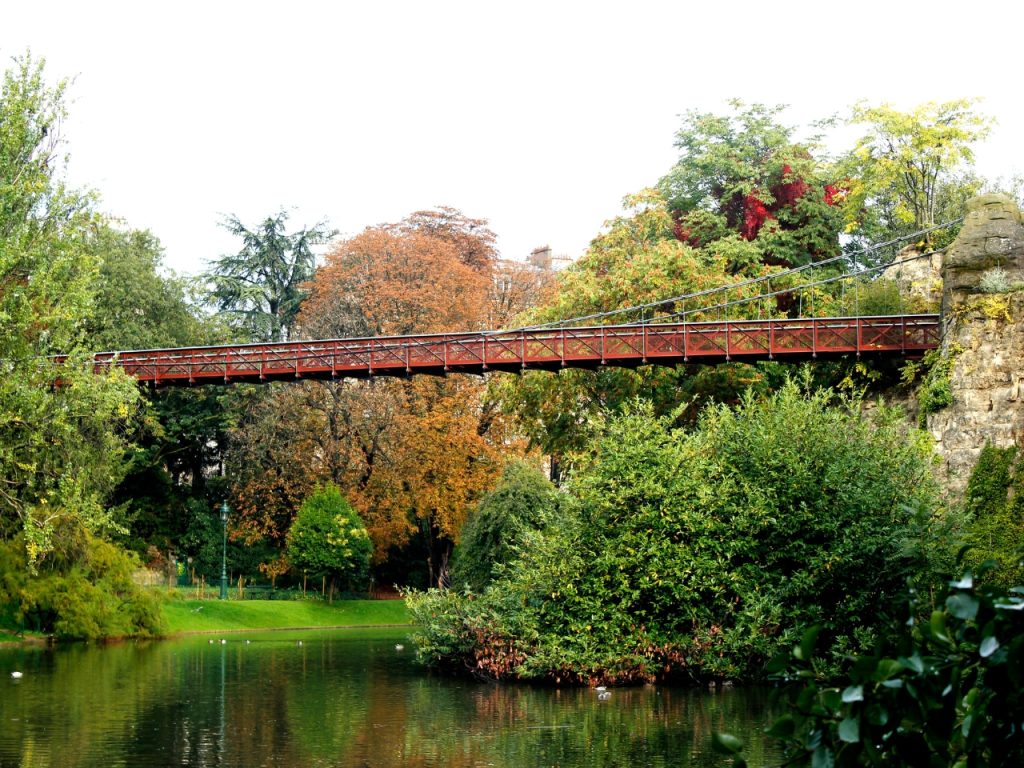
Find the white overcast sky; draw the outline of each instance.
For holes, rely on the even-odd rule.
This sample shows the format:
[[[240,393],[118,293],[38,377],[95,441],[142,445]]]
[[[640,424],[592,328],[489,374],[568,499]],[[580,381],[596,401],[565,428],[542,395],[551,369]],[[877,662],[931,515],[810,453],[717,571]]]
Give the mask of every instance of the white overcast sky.
[[[989,177],[1024,172],[1024,96],[1021,57],[1024,3],[996,0],[980,3],[904,0],[845,2],[684,2],[533,2],[395,2],[225,1],[129,2],[38,0],[6,4],[0,16],[0,55],[5,63],[27,49],[46,59],[49,77],[73,76],[71,115],[65,126],[71,181],[99,191],[105,211],[155,233],[163,242],[170,268],[193,275],[236,244],[217,224],[229,212],[252,224],[285,207],[295,228],[326,219],[344,235],[430,207],[446,204],[490,221],[503,256],[516,259],[547,243],[557,252],[576,256],[620,208],[622,196],[654,183],[674,162],[673,134],[686,110],[724,111],[727,98],[790,104],[786,122],[797,125],[841,111],[860,98],[907,108],[924,101],[976,96],[999,124],[978,153],[979,169]]]

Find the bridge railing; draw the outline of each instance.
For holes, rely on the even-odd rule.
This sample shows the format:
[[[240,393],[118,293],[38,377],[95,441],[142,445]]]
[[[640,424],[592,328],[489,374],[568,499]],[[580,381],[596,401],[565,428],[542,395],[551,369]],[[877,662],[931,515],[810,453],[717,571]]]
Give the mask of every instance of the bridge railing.
[[[98,369],[117,365],[134,377],[157,386],[345,377],[394,376],[456,372],[483,374],[488,371],[555,370],[566,367],[590,368],[605,365],[633,367],[641,365],[714,364],[731,361],[794,360],[850,354],[893,355],[918,355],[939,345],[940,327],[938,315],[899,315],[895,316],[712,321],[525,329],[506,332],[456,333],[356,339],[342,339],[101,353],[94,357]]]

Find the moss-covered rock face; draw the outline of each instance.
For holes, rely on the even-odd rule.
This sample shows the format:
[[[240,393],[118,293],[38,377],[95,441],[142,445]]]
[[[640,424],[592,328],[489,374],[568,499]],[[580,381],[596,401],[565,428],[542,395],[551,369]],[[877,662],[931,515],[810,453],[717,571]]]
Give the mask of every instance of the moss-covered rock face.
[[[1011,197],[1001,194],[987,194],[972,199],[968,204],[965,222],[955,242],[950,247],[943,262],[943,312],[948,313],[981,291],[979,285],[985,272],[997,267],[1003,270],[1010,284],[1024,281],[1024,225],[1021,212]]]

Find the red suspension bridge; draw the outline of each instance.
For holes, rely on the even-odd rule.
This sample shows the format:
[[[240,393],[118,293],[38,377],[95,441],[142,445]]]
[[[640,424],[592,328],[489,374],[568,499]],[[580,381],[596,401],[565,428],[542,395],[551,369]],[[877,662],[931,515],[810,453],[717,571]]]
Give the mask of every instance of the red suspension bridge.
[[[549,327],[499,332],[475,332],[269,343],[98,353],[94,358],[97,369],[118,366],[140,381],[159,387],[254,382],[457,373],[483,374],[489,371],[558,370],[563,368],[634,367],[645,365],[712,364],[766,360],[793,361],[849,355],[888,356],[918,356],[938,346],[941,332],[939,315],[899,315],[886,316],[625,324],[582,327]]]
[[[846,281],[853,283],[854,308],[859,309],[859,281],[887,266],[861,267],[847,254],[788,270],[649,303],[537,326],[512,330],[422,334],[402,336],[280,342],[97,353],[93,358],[97,371],[117,366],[142,382],[158,387],[256,382],[458,373],[482,374],[492,371],[559,370],[564,368],[635,367],[646,365],[713,364],[775,360],[786,362],[856,355],[876,357],[919,356],[941,344],[941,317],[935,314],[897,314],[893,315],[764,319],[686,320],[718,312],[730,314],[740,305],[760,310],[784,294],[803,310],[805,293],[813,310],[814,290],[830,284],[846,292]],[[840,263],[853,264],[852,271],[795,285],[790,282],[801,273]],[[646,317],[649,310],[673,313],[657,320],[604,325],[615,317]],[[875,246],[872,251],[906,242],[958,222],[950,222]],[[900,264],[933,255],[922,253],[901,259]]]

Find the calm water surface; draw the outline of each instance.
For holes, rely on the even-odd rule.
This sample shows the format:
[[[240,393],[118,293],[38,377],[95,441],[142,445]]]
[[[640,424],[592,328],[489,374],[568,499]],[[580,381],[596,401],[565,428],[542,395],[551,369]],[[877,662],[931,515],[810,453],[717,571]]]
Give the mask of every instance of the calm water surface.
[[[400,766],[499,766],[558,766],[565,768],[604,766],[722,766],[722,758],[709,753],[711,731],[728,730],[745,738],[752,767],[773,762],[758,733],[768,719],[765,692],[729,689],[715,693],[656,687],[613,690],[610,700],[599,701],[594,691],[470,683],[429,674],[416,665],[404,629],[225,635],[226,645],[206,635],[170,641],[52,649],[0,648],[0,768],[57,767],[257,766],[389,768]],[[12,669],[24,672],[20,681],[9,677]]]

